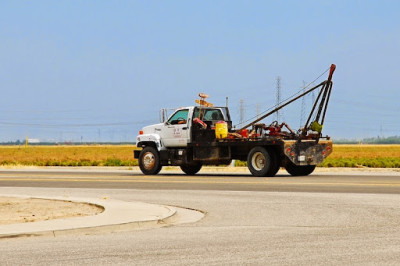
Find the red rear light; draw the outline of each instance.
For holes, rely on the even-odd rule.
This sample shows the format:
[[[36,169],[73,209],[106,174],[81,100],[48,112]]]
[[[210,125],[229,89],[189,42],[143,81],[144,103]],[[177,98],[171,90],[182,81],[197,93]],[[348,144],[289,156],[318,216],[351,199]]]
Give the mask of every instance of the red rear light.
[[[141,129],[139,132],[139,135],[142,135],[143,133],[143,131]]]

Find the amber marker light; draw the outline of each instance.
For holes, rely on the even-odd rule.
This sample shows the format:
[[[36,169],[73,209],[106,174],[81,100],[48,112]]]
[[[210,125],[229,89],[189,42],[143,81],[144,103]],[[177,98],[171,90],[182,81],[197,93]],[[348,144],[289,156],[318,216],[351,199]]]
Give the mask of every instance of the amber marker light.
[[[143,133],[143,131],[141,129],[139,132],[139,135],[142,135]]]

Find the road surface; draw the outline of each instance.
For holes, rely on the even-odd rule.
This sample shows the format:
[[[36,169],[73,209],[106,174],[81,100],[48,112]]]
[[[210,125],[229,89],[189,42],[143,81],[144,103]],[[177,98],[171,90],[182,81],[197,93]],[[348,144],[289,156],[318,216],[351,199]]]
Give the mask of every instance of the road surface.
[[[315,174],[308,177],[291,177],[282,172],[276,178],[257,178],[240,174],[205,174],[189,177],[176,173],[171,173],[155,176],[144,176],[136,172],[94,172],[76,171],[70,172],[48,171],[4,171],[0,172],[0,193],[8,193],[51,196],[68,195],[72,197],[107,197],[128,201],[139,201],[192,208],[206,212],[206,216],[197,223],[148,230],[106,234],[7,239],[0,239],[0,259],[3,264],[84,264],[187,265],[254,264],[258,265],[361,264],[397,264],[400,260],[400,175],[396,173],[355,173]]]
[[[315,173],[306,177],[293,177],[281,170],[275,178],[263,178],[255,177],[245,173],[204,173],[193,176],[187,176],[178,171],[165,171],[161,174],[154,176],[146,176],[137,171],[82,171],[75,169],[61,171],[53,170],[40,171],[36,170],[0,170],[0,187],[42,187],[65,188],[137,189],[182,190],[213,190],[236,191],[259,191],[314,192],[372,193],[400,194],[400,172],[329,172]]]

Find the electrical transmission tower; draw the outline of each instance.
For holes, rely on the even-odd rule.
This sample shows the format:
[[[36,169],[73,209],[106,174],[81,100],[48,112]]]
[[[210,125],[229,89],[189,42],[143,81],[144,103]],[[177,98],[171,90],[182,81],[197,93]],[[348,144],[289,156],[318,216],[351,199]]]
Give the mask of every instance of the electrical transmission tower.
[[[244,115],[244,100],[242,99],[240,99],[240,124],[243,124],[245,120]]]
[[[312,94],[312,104],[314,104],[315,100],[315,91],[312,91],[311,96]],[[314,87],[315,86],[313,82],[311,85],[311,87]]]
[[[281,102],[281,78],[279,75],[276,80],[276,106],[279,106]],[[280,113],[280,111],[277,111],[276,114],[276,120],[279,121],[281,116]]]

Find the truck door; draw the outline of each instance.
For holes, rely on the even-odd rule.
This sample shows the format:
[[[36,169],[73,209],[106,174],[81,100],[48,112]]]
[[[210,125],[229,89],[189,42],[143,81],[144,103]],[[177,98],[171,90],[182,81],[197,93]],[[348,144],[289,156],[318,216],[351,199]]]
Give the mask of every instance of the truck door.
[[[186,147],[188,142],[190,141],[190,137],[189,133],[190,131],[188,127],[189,123],[188,119],[189,109],[182,109],[175,112],[169,119],[166,123],[165,127],[163,127],[162,138],[165,147]]]

